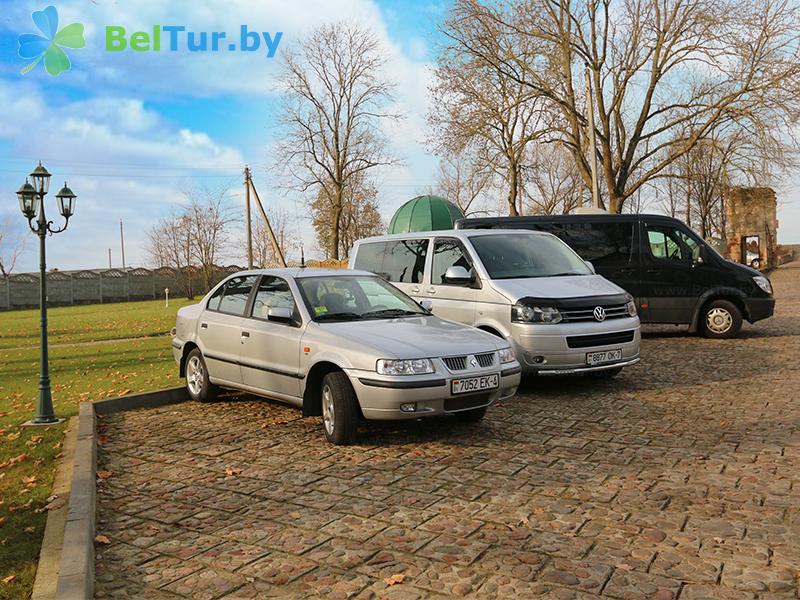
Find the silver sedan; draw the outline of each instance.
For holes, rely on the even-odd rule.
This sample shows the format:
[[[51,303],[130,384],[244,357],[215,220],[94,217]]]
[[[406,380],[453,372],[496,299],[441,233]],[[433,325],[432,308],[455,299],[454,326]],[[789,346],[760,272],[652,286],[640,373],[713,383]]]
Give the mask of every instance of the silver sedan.
[[[238,389],[281,400],[302,408],[304,415],[321,415],[327,440],[339,445],[354,442],[359,418],[382,420],[405,419],[450,414],[463,421],[479,421],[493,401],[514,395],[520,379],[520,366],[506,341],[483,331],[433,316],[428,310],[379,277],[361,271],[314,269],[272,269],[240,272],[219,283],[200,303],[179,309],[172,342],[173,353],[191,398],[201,401],[213,400],[220,388]]]

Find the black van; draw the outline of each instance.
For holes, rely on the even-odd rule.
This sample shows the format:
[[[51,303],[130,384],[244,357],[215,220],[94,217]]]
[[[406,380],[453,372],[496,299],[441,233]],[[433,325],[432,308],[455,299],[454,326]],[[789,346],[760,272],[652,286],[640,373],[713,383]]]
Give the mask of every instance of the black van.
[[[689,324],[691,331],[701,331],[710,338],[732,338],[739,333],[743,318],[752,323],[773,315],[774,305],[771,284],[763,274],[752,268],[723,258],[680,220],[666,216],[639,214],[607,214],[480,218],[460,219],[455,228],[497,228],[542,230],[558,236],[594,267],[597,272],[635,296],[641,322],[649,323]]]

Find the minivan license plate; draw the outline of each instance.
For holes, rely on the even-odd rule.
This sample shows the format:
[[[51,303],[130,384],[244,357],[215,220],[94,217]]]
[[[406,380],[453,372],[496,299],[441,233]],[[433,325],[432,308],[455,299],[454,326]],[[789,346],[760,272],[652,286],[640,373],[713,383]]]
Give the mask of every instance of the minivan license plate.
[[[492,374],[484,376],[459,379],[453,379],[451,383],[451,392],[453,395],[480,391],[499,387],[499,374]]]
[[[587,365],[594,365],[616,361],[620,360],[622,357],[622,349],[615,349],[604,351],[587,353],[586,358]]]

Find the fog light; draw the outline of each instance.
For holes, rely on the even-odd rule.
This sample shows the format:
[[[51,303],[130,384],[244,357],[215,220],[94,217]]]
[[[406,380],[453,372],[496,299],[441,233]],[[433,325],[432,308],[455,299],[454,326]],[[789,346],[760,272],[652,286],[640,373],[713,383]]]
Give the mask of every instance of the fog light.
[[[417,408],[417,404],[415,403],[405,403],[400,405],[400,408],[401,412],[411,413],[416,412]]]
[[[536,364],[544,364],[547,362],[544,356],[538,355],[540,356],[535,356],[533,359],[533,363]]]

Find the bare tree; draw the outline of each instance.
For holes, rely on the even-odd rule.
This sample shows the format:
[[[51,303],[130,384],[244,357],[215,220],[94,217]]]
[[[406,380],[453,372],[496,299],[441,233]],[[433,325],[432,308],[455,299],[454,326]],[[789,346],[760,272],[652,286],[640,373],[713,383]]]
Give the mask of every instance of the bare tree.
[[[266,224],[260,217],[255,224],[253,235],[253,250],[255,263],[263,268],[282,266],[280,259],[276,252]],[[297,247],[290,229],[292,223],[287,211],[279,208],[273,209],[269,207],[266,211],[279,248],[284,257]]]
[[[6,218],[0,224],[0,274],[4,278],[8,278],[13,271],[20,256],[24,252],[26,245],[26,238],[23,234],[19,235],[13,233],[15,229],[10,218]],[[23,232],[27,234],[27,226]]]
[[[446,28],[445,33],[471,55],[487,63],[547,101],[556,115],[562,143],[571,151],[586,183],[590,182],[583,69],[588,68],[593,89],[599,171],[609,209],[620,213],[626,201],[641,188],[666,174],[667,168],[719,129],[735,127],[751,131],[773,131],[783,143],[791,142],[791,128],[800,110],[800,8],[789,0],[624,0],[532,0],[491,2],[482,0],[458,0],[456,18],[469,23],[468,36],[462,35],[463,28]]]
[[[437,153],[445,157],[470,153],[476,160],[477,173],[492,173],[505,190],[508,215],[518,215],[522,206],[523,188],[522,172],[529,145],[533,140],[543,137],[548,133],[542,99],[535,90],[511,77],[497,64],[470,50],[475,34],[481,35],[485,33],[477,31],[472,20],[466,16],[463,2],[458,2],[443,27],[450,41],[440,48],[434,73],[435,79],[430,91],[432,98],[428,121],[431,128],[429,143]]]
[[[316,201],[311,204],[312,222],[317,234],[317,240],[326,257],[337,259],[348,256],[353,244],[359,239],[384,233],[386,229],[378,208],[378,192],[376,187],[359,177],[354,177],[343,191],[343,210],[339,217],[338,255],[332,256],[331,251],[333,244],[333,214],[328,208],[328,200],[321,191]]]
[[[477,211],[476,201],[488,190],[491,184],[493,172],[483,167],[481,163],[474,154],[468,150],[457,154],[443,156],[440,160],[437,181],[432,189],[434,194],[440,195],[457,205],[466,216],[473,214]]]
[[[209,290],[213,283],[215,267],[228,249],[229,241],[229,226],[235,219],[226,200],[228,187],[212,188],[204,186],[192,186],[183,191],[189,202],[184,214],[191,238],[191,250],[193,263],[197,265],[201,273],[205,289]]]
[[[322,202],[318,208],[329,213],[330,235],[328,239],[329,255],[336,260],[341,256],[343,219],[347,206],[347,189],[355,178],[364,177],[375,168],[398,163],[388,151],[388,141],[380,128],[383,122],[397,117],[385,111],[392,98],[394,85],[383,76],[384,52],[373,34],[356,26],[339,23],[323,25],[283,54],[283,67],[279,80],[284,92],[281,121],[287,131],[278,151],[278,168],[288,168],[295,180],[295,187],[304,192],[312,192],[312,202]]]
[[[528,211],[534,214],[568,214],[590,200],[589,192],[573,159],[564,148],[553,144],[538,145],[531,155],[532,165],[524,171],[528,183],[525,187]]]
[[[162,217],[159,221],[148,233],[148,251],[154,266],[170,268],[174,270],[181,286],[189,299],[194,297],[192,258],[193,256],[191,227],[188,218],[185,214],[167,217]]]

